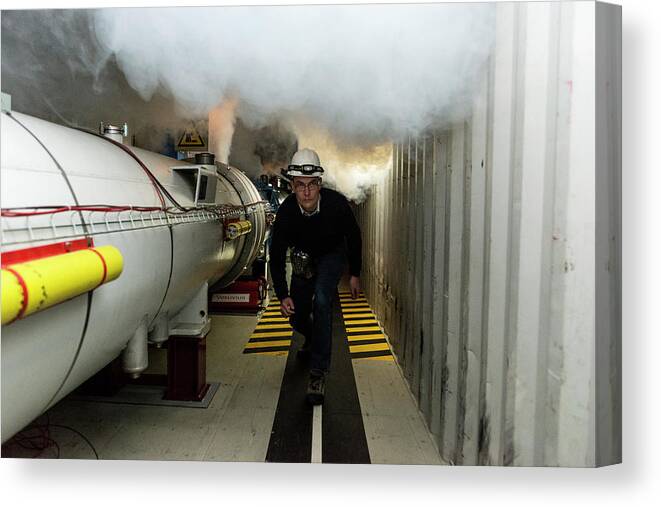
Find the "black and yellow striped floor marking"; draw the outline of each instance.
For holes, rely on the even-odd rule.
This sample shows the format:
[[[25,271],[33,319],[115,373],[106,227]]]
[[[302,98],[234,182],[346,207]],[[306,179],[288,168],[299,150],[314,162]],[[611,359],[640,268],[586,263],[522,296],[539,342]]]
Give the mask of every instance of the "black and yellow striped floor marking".
[[[351,299],[351,292],[340,292],[339,296],[343,319],[350,351],[351,359],[364,359],[394,361],[390,347],[382,330],[363,293],[356,299]]]
[[[282,316],[279,309],[281,305],[277,299],[271,299],[270,303],[262,315],[257,325],[243,351],[244,354],[286,355],[290,347],[293,331],[288,318]]]

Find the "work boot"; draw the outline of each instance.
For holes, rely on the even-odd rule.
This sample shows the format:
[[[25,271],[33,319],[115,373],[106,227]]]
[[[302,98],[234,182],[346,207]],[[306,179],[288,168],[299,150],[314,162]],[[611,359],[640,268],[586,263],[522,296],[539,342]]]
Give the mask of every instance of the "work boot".
[[[324,400],[325,388],[325,375],[317,373],[311,373],[308,385],[307,392],[307,401],[312,405],[319,405],[323,404]]]

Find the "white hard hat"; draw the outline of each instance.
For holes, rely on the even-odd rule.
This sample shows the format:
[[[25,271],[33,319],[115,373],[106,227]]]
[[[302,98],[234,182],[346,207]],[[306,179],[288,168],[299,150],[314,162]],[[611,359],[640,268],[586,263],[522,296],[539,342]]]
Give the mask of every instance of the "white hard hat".
[[[320,161],[317,153],[313,149],[305,148],[297,151],[293,156],[290,164],[286,170],[283,170],[283,175],[289,178],[297,176],[308,177],[318,177],[322,175],[324,171],[320,165]]]
[[[308,148],[303,149],[299,150],[293,155],[290,165],[294,165],[298,166],[309,165],[320,166],[320,161],[317,153],[313,150]]]

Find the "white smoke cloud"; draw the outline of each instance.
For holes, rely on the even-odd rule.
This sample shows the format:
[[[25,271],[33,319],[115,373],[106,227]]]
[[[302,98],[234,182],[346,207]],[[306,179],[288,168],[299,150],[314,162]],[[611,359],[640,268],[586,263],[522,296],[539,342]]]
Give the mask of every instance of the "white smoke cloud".
[[[310,147],[318,153],[324,172],[323,178],[325,186],[329,186],[337,189],[343,193],[350,199],[358,203],[363,201],[373,185],[378,185],[392,167],[392,145],[388,143],[368,146],[339,146],[327,132],[312,125],[299,125],[293,126],[301,148]]]
[[[2,17],[2,76],[28,113],[55,119],[94,126],[100,120],[127,120],[139,146],[156,149],[162,144],[165,132],[175,139],[183,125],[193,121],[204,136],[202,124],[209,118],[209,147],[221,161],[228,159],[255,177],[261,171],[277,172],[296,145],[317,149],[327,170],[325,181],[357,201],[363,198],[367,189],[385,175],[390,166],[391,142],[400,137],[466,117],[477,75],[492,49],[495,6],[487,4],[419,4],[415,5],[369,5],[116,9],[15,12]],[[234,132],[237,119],[242,127],[238,136]],[[290,139],[287,132],[295,132],[299,142]]]
[[[209,112],[208,134],[209,138],[208,146],[210,151],[216,155],[217,160],[227,164],[229,161],[230,150],[235,129],[236,115],[235,111],[238,104],[237,98],[228,98]]]
[[[358,5],[131,9],[105,9],[96,11],[94,18],[96,36],[104,49],[114,54],[129,83],[147,100],[162,87],[168,91],[193,115],[205,114],[228,96],[240,98],[238,114],[249,127],[261,126],[270,118],[303,117],[318,124],[339,142],[366,145],[380,143],[395,136],[418,131],[451,115],[460,115],[472,92],[475,74],[489,54],[493,33],[494,7],[487,4],[420,4],[416,5]]]
[[[128,81],[145,100],[164,88],[193,116],[206,113],[228,97],[239,99],[238,108],[214,109],[210,116],[210,136],[215,124],[222,125],[223,139],[211,144],[222,144],[217,155],[221,161],[228,155],[235,114],[248,126],[256,129],[275,119],[293,127],[300,145],[317,149],[327,170],[325,181],[358,202],[364,198],[367,190],[387,173],[391,166],[391,140],[463,117],[468,109],[477,73],[488,57],[492,44],[495,8],[487,4],[412,5],[361,5],[138,9],[105,9],[95,13],[96,34],[104,50],[114,54]]]
[[[173,155],[176,142],[184,131],[193,125],[206,139],[207,135],[207,114],[193,115],[162,89],[145,102],[136,91],[127,84],[123,71],[118,68],[113,53],[97,42],[94,33],[94,11],[57,9],[53,10],[3,10],[1,18],[1,77],[2,91],[11,95],[13,108],[17,111],[67,126],[76,126],[97,130],[100,121],[121,124],[128,121],[130,137],[138,147]]]

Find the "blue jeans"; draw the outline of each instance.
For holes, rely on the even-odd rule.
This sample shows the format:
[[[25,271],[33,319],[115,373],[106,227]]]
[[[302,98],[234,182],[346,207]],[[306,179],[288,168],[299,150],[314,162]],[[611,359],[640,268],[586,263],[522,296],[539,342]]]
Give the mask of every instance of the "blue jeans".
[[[329,372],[330,363],[332,336],[332,306],[340,279],[343,273],[346,261],[346,255],[343,248],[339,248],[316,259],[316,275],[308,280],[292,274],[290,295],[294,303],[295,314],[290,317],[290,323],[295,330],[305,336],[306,343],[310,348],[310,372],[315,375]]]

